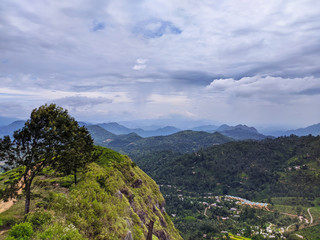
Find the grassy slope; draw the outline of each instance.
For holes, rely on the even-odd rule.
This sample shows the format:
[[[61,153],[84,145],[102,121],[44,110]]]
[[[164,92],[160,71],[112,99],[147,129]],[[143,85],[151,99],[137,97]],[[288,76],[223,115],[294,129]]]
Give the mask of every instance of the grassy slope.
[[[164,210],[164,200],[156,183],[134,164],[130,159],[111,150],[98,147],[103,153],[100,157],[98,162],[90,164],[77,185],[72,184],[72,177],[57,177],[55,173],[51,171],[35,179],[33,189],[32,212],[27,220],[22,218],[23,210],[23,200],[19,200],[14,206],[7,211],[0,214],[0,222],[2,222],[2,229],[6,229],[14,223],[24,221],[32,222],[35,232],[32,239],[63,239],[66,235],[81,236],[85,239],[123,239],[130,231],[134,239],[145,239],[147,232],[147,225],[152,219],[154,223],[154,239],[162,239],[166,236],[170,236],[170,239],[182,239]],[[31,219],[48,214],[50,220],[39,225],[34,224]]]

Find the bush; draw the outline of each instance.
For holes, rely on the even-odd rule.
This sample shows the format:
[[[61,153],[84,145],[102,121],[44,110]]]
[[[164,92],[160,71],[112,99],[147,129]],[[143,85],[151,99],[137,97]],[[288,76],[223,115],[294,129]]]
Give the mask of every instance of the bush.
[[[33,233],[33,228],[31,223],[27,222],[22,222],[24,223],[17,224],[12,227],[8,233],[8,238],[7,236],[6,240],[18,239],[16,240],[29,240]]]
[[[52,216],[50,212],[42,210],[41,210],[31,214],[28,214],[27,218],[27,222],[29,222],[31,223],[33,227],[39,228],[41,226],[45,224],[47,224],[51,222]]]
[[[79,229],[76,229],[74,225],[71,224],[67,226],[63,225],[59,223],[55,223],[55,224],[50,226],[43,232],[38,234],[38,238],[40,239],[47,240],[85,240],[86,238],[81,235],[78,230]]]

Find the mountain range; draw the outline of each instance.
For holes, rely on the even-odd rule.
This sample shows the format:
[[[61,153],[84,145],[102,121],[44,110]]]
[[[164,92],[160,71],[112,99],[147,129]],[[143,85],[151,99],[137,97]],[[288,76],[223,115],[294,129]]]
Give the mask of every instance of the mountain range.
[[[168,126],[160,127],[158,126],[138,128],[130,128],[115,122],[104,123],[94,124],[83,122],[79,122],[79,125],[88,127],[91,126],[98,126],[109,132],[109,134],[120,135],[135,133],[141,137],[146,138],[156,136],[166,136],[186,130],[199,131],[203,131],[209,133],[219,132],[220,133],[236,140],[248,140],[246,139],[261,140],[267,138],[277,137],[282,136],[288,136],[292,134],[299,136],[305,136],[310,134],[315,136],[320,135],[320,123],[309,126],[305,128],[301,128],[293,130],[283,131],[278,131],[274,132],[267,136],[258,132],[255,128],[240,124],[235,126],[232,126],[225,124],[219,126],[217,125],[203,125],[191,128],[192,129],[182,129],[172,126]],[[23,127],[25,120],[19,120],[6,124],[8,120],[7,118],[0,117],[0,136],[12,135],[14,131]],[[91,127],[92,130],[94,127]],[[95,135],[99,135],[98,133]]]
[[[213,133],[202,132],[198,132],[190,130],[181,131],[167,136],[156,136],[143,138],[135,133],[116,135],[97,125],[86,126],[95,141],[95,144],[113,149],[122,153],[128,154],[129,156],[149,153],[156,151],[165,151],[167,150],[180,153],[185,153],[194,151],[217,144],[225,143],[234,140],[217,132]]]
[[[22,128],[24,125],[25,121],[23,120],[18,120],[13,122],[8,125],[2,126],[0,126],[0,137],[3,136],[7,135],[11,136],[14,132],[15,131]]]
[[[314,136],[320,135],[320,123],[303,128],[295,129],[296,130],[279,131],[273,132],[272,135],[277,137],[280,136],[289,136],[293,134],[294,135],[301,136],[305,136],[310,134]]]
[[[128,128],[115,122],[110,122],[112,123],[106,123],[96,124],[99,126],[110,132],[118,135],[123,134],[135,133],[142,137],[160,136],[169,135],[180,131],[182,130],[175,127],[169,126],[159,128],[152,130],[145,130],[141,128]]]

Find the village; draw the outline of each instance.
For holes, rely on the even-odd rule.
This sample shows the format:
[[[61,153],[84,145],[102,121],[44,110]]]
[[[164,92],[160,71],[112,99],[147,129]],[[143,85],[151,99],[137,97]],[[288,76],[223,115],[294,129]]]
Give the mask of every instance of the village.
[[[243,198],[231,195],[216,196],[211,193],[207,193],[196,196],[187,192],[181,191],[178,187],[171,185],[161,185],[160,187],[166,189],[165,197],[168,198],[175,199],[180,202],[178,205],[193,205],[200,212],[198,218],[204,217],[206,219],[215,222],[219,222],[221,226],[225,226],[220,231],[221,234],[235,237],[243,237],[246,235],[258,235],[266,239],[285,239],[285,233],[292,228],[299,219],[291,216],[281,215],[281,213],[277,221],[274,217],[276,213],[270,210],[273,207],[267,203],[251,201]],[[177,220],[182,217],[187,218],[185,210],[180,214],[178,210],[174,212],[170,212],[171,216]],[[231,225],[237,226],[237,231],[228,229]],[[202,233],[204,238],[208,238],[210,236],[206,233]]]

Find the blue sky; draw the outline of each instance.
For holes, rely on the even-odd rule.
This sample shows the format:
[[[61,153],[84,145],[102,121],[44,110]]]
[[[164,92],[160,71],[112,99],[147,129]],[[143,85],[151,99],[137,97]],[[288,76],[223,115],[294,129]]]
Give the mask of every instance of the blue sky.
[[[230,0],[191,1],[173,0],[125,0],[63,1],[35,0],[31,2],[26,0],[1,0],[0,5],[0,116],[27,118],[32,109],[46,103],[54,102],[68,109],[77,119],[95,122],[124,121],[136,119],[156,119],[177,117],[232,124],[304,126],[320,122],[320,0],[268,0]]]

